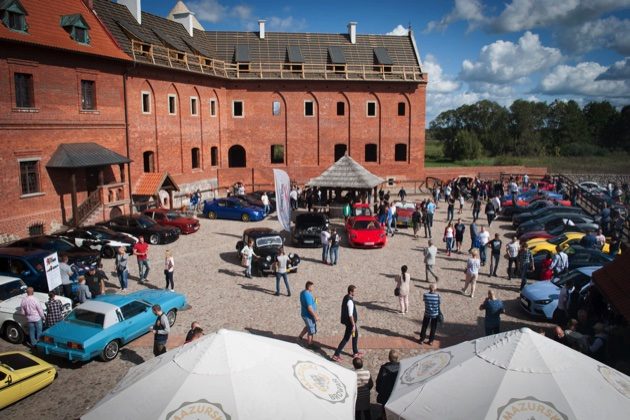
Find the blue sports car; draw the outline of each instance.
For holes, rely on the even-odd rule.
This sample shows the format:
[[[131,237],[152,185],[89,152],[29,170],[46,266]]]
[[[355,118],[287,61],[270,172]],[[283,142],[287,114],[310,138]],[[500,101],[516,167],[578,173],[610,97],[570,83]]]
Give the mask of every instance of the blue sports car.
[[[144,290],[124,295],[101,295],[78,306],[62,321],[45,331],[36,347],[45,354],[59,356],[74,361],[89,361],[98,356],[104,361],[111,361],[117,356],[121,347],[131,341],[147,333],[157,320],[151,309],[154,304],[159,304],[172,326],[176,319],[177,311],[186,306],[186,297],[182,294],[168,291],[154,290]]]
[[[557,307],[560,291],[563,285],[571,280],[578,291],[582,292],[591,280],[593,272],[601,268],[601,266],[589,266],[575,269],[560,277],[556,278],[551,281],[541,281],[525,286],[521,292],[520,297],[520,304],[523,309],[531,315],[539,317],[541,316],[552,320],[553,314]]]
[[[222,219],[226,219],[241,220],[245,222],[262,220],[265,216],[263,208],[252,206],[243,199],[236,197],[229,197],[227,198],[218,198],[211,201],[205,201],[204,203],[203,212],[204,216],[213,219],[221,218]]]

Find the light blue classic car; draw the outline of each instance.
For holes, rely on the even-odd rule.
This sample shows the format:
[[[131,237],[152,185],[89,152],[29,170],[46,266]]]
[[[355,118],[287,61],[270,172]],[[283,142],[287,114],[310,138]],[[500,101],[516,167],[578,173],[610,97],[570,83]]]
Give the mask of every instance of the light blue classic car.
[[[48,355],[55,355],[74,361],[89,361],[98,356],[104,361],[111,361],[117,356],[121,347],[131,341],[149,332],[156,319],[151,309],[154,304],[159,304],[166,315],[171,326],[175,323],[177,311],[186,306],[186,297],[182,294],[174,292],[157,290],[145,290],[123,295],[101,295],[78,306],[63,320],[44,332],[36,346],[40,351]]]
[[[248,202],[238,197],[230,197],[226,198],[219,198],[209,201],[204,201],[203,214],[204,216],[211,219],[227,219],[240,220],[245,222],[252,221],[258,221],[264,219],[265,215],[263,208],[250,205]]]

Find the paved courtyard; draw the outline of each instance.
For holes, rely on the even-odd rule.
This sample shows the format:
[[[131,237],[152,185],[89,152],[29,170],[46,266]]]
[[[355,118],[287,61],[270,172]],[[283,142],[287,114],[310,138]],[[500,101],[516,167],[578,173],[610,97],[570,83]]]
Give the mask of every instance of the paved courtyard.
[[[175,259],[175,289],[186,294],[191,308],[180,313],[167,345],[170,349],[180,344],[192,321],[199,321],[206,334],[223,328],[245,331],[294,342],[303,325],[300,315],[299,294],[308,279],[315,283],[314,295],[318,298],[320,319],[316,341],[320,344],[315,351],[326,357],[331,356],[343,333],[343,327],[339,321],[340,303],[349,284],[356,285],[355,301],[357,305],[360,330],[359,347],[366,351],[365,362],[375,380],[380,365],[385,362],[390,348],[397,348],[407,357],[483,336],[483,312],[478,309],[489,289],[494,289],[498,298],[504,300],[507,312],[502,318],[502,331],[527,326],[534,329],[548,326],[528,318],[518,307],[518,281],[508,282],[505,273],[508,261],[503,258],[499,265],[500,278],[487,277],[488,268],[483,266],[475,298],[466,297],[459,292],[463,284],[466,255],[445,256],[442,238],[447,205],[441,204],[436,213],[433,235],[442,254],[438,256],[438,291],[442,297],[442,306],[446,321],[440,326],[433,346],[418,344],[418,337],[423,313],[422,294],[429,286],[425,281],[421,249],[428,244],[424,237],[413,239],[411,229],[400,229],[384,249],[370,250],[350,249],[342,242],[339,264],[333,267],[321,264],[321,249],[300,249],[292,247],[287,235],[287,252],[298,252],[302,259],[298,272],[289,276],[293,296],[287,297],[282,284],[282,295],[276,298],[274,277],[246,279],[236,257],[235,246],[245,228],[259,226],[280,227],[274,215],[267,221],[248,224],[230,221],[202,219],[200,232],[182,237],[174,244],[150,247],[151,270],[149,286],[143,286],[136,283],[137,267],[134,260],[130,265],[130,292],[144,287],[164,287],[163,262],[165,249],[171,249]],[[97,361],[76,365],[54,358],[48,360],[59,367],[59,376],[51,386],[4,410],[3,415],[36,418],[45,413],[52,418],[78,418],[103,397],[124,375],[130,367],[152,358],[152,336],[146,335],[122,349],[120,357],[109,363]],[[393,277],[405,263],[412,277],[409,314],[398,314],[398,301],[393,292],[395,286]],[[110,279],[107,291],[118,292],[112,260],[103,260]],[[500,232],[505,245],[508,221],[495,221],[489,229],[492,234]],[[470,247],[468,227],[472,219],[468,202],[461,219],[467,224],[463,249]],[[27,349],[0,340],[0,351]],[[351,368],[351,355],[343,354],[343,365]]]

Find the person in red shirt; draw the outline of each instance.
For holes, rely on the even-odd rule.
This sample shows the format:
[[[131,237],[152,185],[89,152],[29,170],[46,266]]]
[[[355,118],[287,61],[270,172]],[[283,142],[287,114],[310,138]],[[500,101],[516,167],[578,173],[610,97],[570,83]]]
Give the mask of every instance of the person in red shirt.
[[[543,259],[540,275],[540,280],[551,280],[553,277],[553,271],[551,267],[552,263],[552,259],[551,254],[547,254],[547,255],[544,261]]]
[[[148,258],[148,253],[149,245],[144,240],[143,236],[138,237],[138,242],[134,245],[133,250],[134,255],[136,255],[138,264],[139,276],[139,283],[141,284],[148,281],[147,277],[150,270]]]

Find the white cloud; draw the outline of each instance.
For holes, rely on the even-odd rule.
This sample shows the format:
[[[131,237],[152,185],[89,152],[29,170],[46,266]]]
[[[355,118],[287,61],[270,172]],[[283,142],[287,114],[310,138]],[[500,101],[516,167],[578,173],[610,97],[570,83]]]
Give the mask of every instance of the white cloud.
[[[248,20],[252,18],[252,8],[248,6],[244,5],[238,5],[234,7],[231,10],[230,14],[235,17],[241,20]]]
[[[388,35],[400,36],[404,36],[408,35],[408,29],[403,26],[404,25],[399,24],[391,31],[385,34]]]
[[[296,32],[301,30],[306,27],[306,21],[303,19],[296,19],[292,16],[288,16],[283,18],[275,16],[273,16],[267,19],[267,23],[270,30],[281,32]]]
[[[482,10],[482,3],[478,0],[455,0],[455,5],[453,10],[439,21],[430,21],[426,27],[425,32],[438,31],[443,31],[451,24],[455,22],[464,20],[469,22],[469,30],[485,20]]]
[[[217,23],[223,19],[227,10],[227,7],[222,5],[216,0],[196,0],[194,1],[189,1],[187,5],[188,5],[189,10],[193,11],[198,20],[207,21],[213,23]]]
[[[477,61],[463,60],[460,79],[472,82],[485,82],[495,84],[501,84],[521,81],[533,73],[554,66],[563,60],[560,50],[543,46],[540,42],[538,35],[527,32],[519,39],[517,44],[507,41],[499,40],[482,48]]]
[[[561,44],[570,51],[578,53],[583,53],[603,47],[612,49],[624,55],[630,54],[630,20],[626,19],[621,20],[613,16],[607,18],[595,20],[562,29],[559,33],[558,37]]]
[[[605,73],[608,69],[598,63],[592,62],[583,62],[574,66],[564,65],[560,65],[555,68],[541,80],[538,90],[544,94],[559,95],[578,95],[594,97],[609,97],[613,98],[617,97],[630,97],[630,84],[623,80],[606,80],[598,79],[599,76]]]
[[[603,73],[598,76],[595,80],[625,80],[626,82],[630,81],[630,58],[626,58],[625,60],[619,61],[615,63],[611,66]]]
[[[429,81],[427,89],[429,93],[443,93],[452,92],[460,88],[460,83],[451,79],[443,74],[443,71],[436,58],[432,55],[428,53],[423,62],[423,71],[429,74]]]

